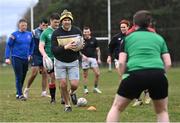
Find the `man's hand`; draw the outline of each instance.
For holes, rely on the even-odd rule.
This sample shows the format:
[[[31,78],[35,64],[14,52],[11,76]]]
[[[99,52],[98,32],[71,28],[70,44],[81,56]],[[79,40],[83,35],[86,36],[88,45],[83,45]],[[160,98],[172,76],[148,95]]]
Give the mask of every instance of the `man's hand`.
[[[70,42],[64,46],[65,51],[66,50],[71,49],[71,50],[76,48],[76,44],[73,40],[72,42]]]
[[[108,56],[107,61],[108,64],[111,64],[111,56]]]
[[[9,59],[5,59],[5,63],[9,65],[11,64],[11,60]]]
[[[97,60],[98,64],[101,64],[101,59],[99,59]]]
[[[88,59],[88,57],[84,55],[82,55],[82,61],[87,61]]]

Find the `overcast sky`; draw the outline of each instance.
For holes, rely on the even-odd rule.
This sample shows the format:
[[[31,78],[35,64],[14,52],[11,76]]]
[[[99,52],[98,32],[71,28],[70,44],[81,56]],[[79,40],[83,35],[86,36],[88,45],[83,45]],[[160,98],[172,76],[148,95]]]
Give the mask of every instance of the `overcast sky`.
[[[0,35],[8,35],[10,34],[17,29],[17,26],[16,26],[19,19],[21,19],[23,15],[31,5],[33,5],[39,1],[37,0],[0,0]]]

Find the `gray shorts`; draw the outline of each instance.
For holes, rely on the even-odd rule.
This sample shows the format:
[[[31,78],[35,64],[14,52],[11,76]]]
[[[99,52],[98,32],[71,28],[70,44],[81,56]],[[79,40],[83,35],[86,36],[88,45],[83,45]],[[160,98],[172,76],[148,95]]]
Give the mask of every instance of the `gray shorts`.
[[[79,61],[77,60],[69,63],[58,61],[60,60],[54,59],[54,67],[55,75],[56,79],[66,79],[68,75],[68,79],[71,80],[79,80]]]
[[[98,64],[96,58],[87,57],[89,58],[87,60],[83,60],[82,58],[82,69],[95,68],[99,67],[98,66]]]

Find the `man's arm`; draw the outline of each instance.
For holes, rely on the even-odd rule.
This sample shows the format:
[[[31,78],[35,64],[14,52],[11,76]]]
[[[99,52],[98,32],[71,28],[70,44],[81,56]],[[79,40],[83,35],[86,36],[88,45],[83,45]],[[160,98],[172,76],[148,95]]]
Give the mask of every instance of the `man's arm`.
[[[120,52],[119,57],[119,65],[120,75],[123,75],[126,69],[126,68],[127,54],[124,52]]]
[[[166,54],[162,54],[162,59],[164,63],[165,70],[167,73],[167,71],[171,66],[171,61],[170,54],[168,53],[164,53]]]
[[[48,56],[47,55],[44,48],[45,47],[45,43],[40,41],[39,44],[39,50],[42,56],[44,57]]]
[[[98,46],[96,49],[98,60],[99,65],[101,62],[101,55],[100,48]]]

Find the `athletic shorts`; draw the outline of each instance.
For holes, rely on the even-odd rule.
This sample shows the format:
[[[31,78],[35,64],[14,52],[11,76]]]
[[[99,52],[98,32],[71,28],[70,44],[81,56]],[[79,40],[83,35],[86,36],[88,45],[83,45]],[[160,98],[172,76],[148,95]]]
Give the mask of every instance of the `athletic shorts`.
[[[31,66],[43,66],[43,60],[42,56],[34,55],[33,54],[32,59]]]
[[[77,60],[69,63],[58,61],[60,60],[54,59],[54,67],[55,75],[56,79],[66,79],[68,75],[68,79],[71,80],[79,80],[79,61]]]
[[[96,58],[87,57],[89,58],[86,60],[82,60],[82,69],[86,69],[99,67],[98,66],[98,64]]]
[[[143,91],[147,89],[148,89],[149,93],[151,98],[155,100],[162,99],[163,99],[168,96],[168,81],[165,75],[164,70],[160,69],[148,69],[146,70],[141,70],[130,72],[129,74],[125,74],[124,73],[123,78],[119,87],[117,93],[118,94],[121,96],[131,99],[138,98],[142,92]]]

